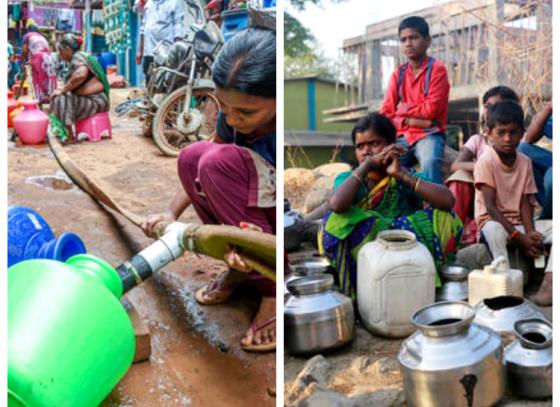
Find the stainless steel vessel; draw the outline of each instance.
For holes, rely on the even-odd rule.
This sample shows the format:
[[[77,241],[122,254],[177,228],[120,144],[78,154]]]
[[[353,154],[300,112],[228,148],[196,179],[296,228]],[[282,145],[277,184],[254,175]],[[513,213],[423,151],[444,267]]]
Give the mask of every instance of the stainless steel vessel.
[[[354,311],[351,299],[332,290],[333,282],[333,276],[325,274],[321,274],[298,278],[288,283],[288,289],[291,295],[285,305],[284,315],[285,321],[285,342],[286,350],[292,354],[313,354],[337,348],[350,342],[354,337]]]
[[[500,334],[505,345],[516,339],[514,331],[514,324],[521,319],[538,318],[548,320],[545,314],[535,305],[529,301],[521,297],[511,296],[500,296],[492,298],[486,299],[475,306],[475,312],[476,314],[474,322],[478,324],[489,328]]]
[[[331,266],[328,258],[321,256],[312,256],[308,257],[300,258],[289,262],[289,268],[291,272],[286,278],[285,283],[285,289],[284,294],[286,298],[289,294],[287,288],[287,284],[291,281],[309,275],[323,274],[330,271]]]
[[[436,297],[436,301],[466,301],[468,298],[468,275],[471,271],[468,269],[460,266],[452,265],[446,265],[441,268],[440,275],[442,278],[442,287],[437,290]]]
[[[472,323],[475,315],[473,308],[465,302],[439,302],[420,309],[412,316],[412,322],[418,330],[403,342],[398,356],[404,383],[405,396],[409,406],[458,407],[486,407],[494,405],[502,398],[505,390],[504,371],[502,361],[503,351],[499,335],[489,329]]]
[[[293,260],[289,262],[289,268],[292,273],[299,276],[303,276],[316,274],[327,273],[331,266],[330,262],[327,257],[319,256],[310,256]]]
[[[508,386],[511,392],[520,397],[527,398],[544,398],[552,396],[552,367],[553,363],[552,344],[552,326],[548,321],[541,319],[524,319],[516,322],[514,328],[518,339],[512,343],[505,349],[504,354]]]

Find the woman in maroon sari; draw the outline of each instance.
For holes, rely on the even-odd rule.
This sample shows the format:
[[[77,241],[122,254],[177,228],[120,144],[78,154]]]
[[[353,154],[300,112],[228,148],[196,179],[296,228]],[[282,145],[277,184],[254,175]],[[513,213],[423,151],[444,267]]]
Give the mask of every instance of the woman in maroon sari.
[[[178,158],[178,171],[182,187],[171,203],[167,213],[149,216],[143,226],[145,233],[152,236],[155,224],[161,221],[175,221],[190,204],[204,224],[223,224],[260,229],[265,232],[275,234],[276,228],[275,202],[276,198],[276,40],[274,30],[253,27],[241,31],[225,44],[213,67],[213,78],[221,110],[217,124],[217,138],[212,142],[197,142],[184,149]],[[275,283],[247,267],[236,252],[232,249],[225,257],[230,269],[219,276],[210,284],[198,291],[195,296],[199,303],[207,305],[222,303],[230,298],[234,290],[241,282],[252,281],[262,296],[260,307],[249,329],[241,341],[242,350],[261,352],[275,350],[276,294]]]

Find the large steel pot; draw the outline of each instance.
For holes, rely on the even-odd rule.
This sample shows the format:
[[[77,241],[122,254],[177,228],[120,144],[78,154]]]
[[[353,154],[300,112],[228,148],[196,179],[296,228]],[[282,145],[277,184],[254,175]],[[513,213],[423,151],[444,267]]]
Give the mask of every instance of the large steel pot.
[[[541,319],[524,319],[516,322],[514,328],[518,339],[509,345],[504,352],[504,359],[506,367],[508,387],[512,393],[524,398],[544,398],[552,396],[552,367],[553,363],[552,344],[552,326],[548,321]]]
[[[436,301],[466,301],[468,298],[468,275],[471,271],[464,267],[453,265],[445,265],[440,271],[440,275],[442,278],[442,286],[436,291]]]
[[[514,324],[521,319],[536,318],[548,320],[545,314],[535,305],[522,297],[512,296],[500,296],[492,298],[486,299],[475,306],[475,323],[490,328],[501,335],[504,345],[506,345],[516,339],[514,331]]]
[[[332,290],[333,282],[333,276],[325,274],[320,274],[298,278],[288,283],[288,289],[291,295],[285,305],[284,315],[285,321],[285,345],[288,352],[292,354],[312,354],[326,351],[340,347],[350,342],[354,337],[354,311],[351,299]]]
[[[287,288],[288,283],[294,280],[305,276],[312,275],[323,274],[328,273],[331,269],[330,261],[326,257],[320,256],[311,256],[297,259],[289,262],[289,268],[291,272],[287,277],[285,283],[285,290],[284,294],[285,296],[289,295]]]
[[[409,406],[458,407],[488,407],[498,402],[504,394],[505,384],[502,357],[503,352],[499,335],[487,328],[472,324],[475,314],[471,306],[463,302],[439,302],[420,309],[412,316],[412,322],[418,330],[402,343],[398,356],[404,383],[405,396]]]

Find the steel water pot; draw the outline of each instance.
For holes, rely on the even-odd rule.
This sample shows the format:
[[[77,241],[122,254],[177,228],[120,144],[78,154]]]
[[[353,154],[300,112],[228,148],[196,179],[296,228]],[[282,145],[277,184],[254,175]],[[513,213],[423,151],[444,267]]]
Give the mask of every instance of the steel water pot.
[[[310,256],[293,260],[289,262],[289,268],[292,273],[299,276],[302,276],[327,273],[331,267],[330,261],[326,257],[320,256]]]
[[[442,286],[436,291],[436,301],[466,301],[468,298],[468,275],[471,271],[464,267],[453,265],[444,265],[440,271],[440,275],[442,278]]]
[[[285,297],[289,296],[289,292],[286,285],[291,281],[308,275],[325,274],[329,272],[331,268],[330,262],[327,257],[319,256],[310,256],[293,260],[289,262],[289,268],[291,272],[286,278],[284,288],[284,293]]]
[[[354,311],[351,299],[331,289],[334,281],[332,276],[327,274],[318,274],[299,278],[288,283],[288,289],[291,295],[285,305],[284,315],[285,323],[285,345],[288,352],[292,354],[312,354],[331,350],[342,346],[350,342],[354,337]]]
[[[521,297],[513,296],[499,296],[493,298],[485,299],[475,306],[475,323],[489,328],[501,335],[504,345],[506,345],[516,339],[514,328],[515,323],[521,319],[536,318],[548,320],[545,314],[535,305],[529,301]]]
[[[452,407],[486,407],[496,404],[502,397],[505,390],[504,371],[502,361],[503,351],[499,335],[489,329],[472,323],[475,315],[473,308],[466,302],[439,302],[420,309],[412,316],[412,322],[418,330],[403,342],[398,356],[404,383],[405,396],[409,406]]]
[[[504,350],[504,359],[506,367],[507,381],[509,389],[515,395],[525,398],[546,398],[552,396],[552,368],[553,364],[552,343],[552,325],[546,320],[534,318],[517,321],[514,328],[517,339]]]

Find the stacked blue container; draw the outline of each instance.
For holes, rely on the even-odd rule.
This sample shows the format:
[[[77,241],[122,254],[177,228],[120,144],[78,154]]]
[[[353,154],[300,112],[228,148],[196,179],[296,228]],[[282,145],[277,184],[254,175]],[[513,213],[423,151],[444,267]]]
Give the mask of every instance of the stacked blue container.
[[[41,258],[64,261],[76,254],[81,254],[86,253],[86,248],[80,237],[73,233],[64,233],[56,239],[49,225],[39,214],[31,209],[18,206],[8,208],[8,267],[25,260],[32,259]]]

